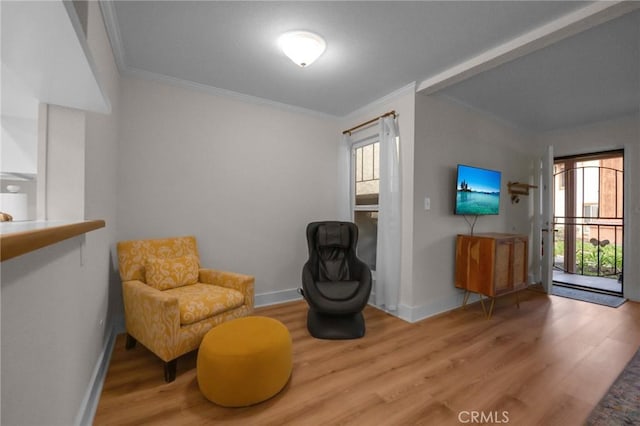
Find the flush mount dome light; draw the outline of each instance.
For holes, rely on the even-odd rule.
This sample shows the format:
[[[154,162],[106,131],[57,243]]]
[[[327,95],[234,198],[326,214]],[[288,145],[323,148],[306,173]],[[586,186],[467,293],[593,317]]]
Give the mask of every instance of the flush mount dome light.
[[[323,38],[316,34],[305,31],[294,31],[283,34],[279,39],[278,43],[286,55],[295,63],[301,67],[306,67],[315,61],[326,49],[326,43]]]

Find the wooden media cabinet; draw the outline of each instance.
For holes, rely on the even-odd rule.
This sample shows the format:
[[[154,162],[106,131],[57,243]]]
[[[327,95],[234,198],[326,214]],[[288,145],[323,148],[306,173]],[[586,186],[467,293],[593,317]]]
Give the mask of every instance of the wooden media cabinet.
[[[482,233],[471,235],[457,235],[456,247],[455,286],[465,290],[463,305],[465,307],[470,292],[479,294],[482,306],[487,316],[491,317],[496,297],[522,290],[527,287],[528,267],[528,239],[526,235],[499,233]],[[484,307],[483,295],[492,299],[488,314]]]

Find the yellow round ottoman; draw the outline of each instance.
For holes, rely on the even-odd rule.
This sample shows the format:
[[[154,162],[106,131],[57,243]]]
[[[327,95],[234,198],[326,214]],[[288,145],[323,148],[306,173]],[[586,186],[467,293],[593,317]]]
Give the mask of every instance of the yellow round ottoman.
[[[277,394],[287,383],[292,371],[292,341],[288,329],[280,322],[272,318],[253,316],[233,320],[215,327],[204,336],[197,355],[197,377],[199,388],[206,398],[213,402],[226,407],[237,407],[251,405],[265,400]]]

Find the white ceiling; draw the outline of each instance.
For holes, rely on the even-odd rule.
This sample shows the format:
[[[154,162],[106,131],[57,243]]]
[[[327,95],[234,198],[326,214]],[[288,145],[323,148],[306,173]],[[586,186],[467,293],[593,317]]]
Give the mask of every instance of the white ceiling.
[[[213,90],[228,91],[335,116],[343,116],[412,82],[420,83],[455,66],[586,6],[589,2],[461,2],[219,2],[118,1],[102,3],[108,29],[121,72],[186,82]],[[550,91],[553,85],[563,84],[563,80],[552,82],[558,73],[548,73],[545,81],[539,74],[559,56],[569,62],[576,48],[564,48],[563,52],[542,56],[540,65],[527,57],[513,62],[520,76],[521,92],[509,88],[510,98],[501,87],[505,77],[513,73],[506,64],[486,73],[486,83],[480,75],[447,90],[449,96],[499,115],[504,111],[511,112],[519,96],[537,96],[540,92],[536,85],[546,81]],[[275,41],[283,32],[303,29],[321,34],[327,41],[326,53],[308,68],[297,68],[279,49]],[[522,121],[526,114],[508,114],[503,117],[525,127],[549,125]],[[618,69],[612,62],[626,55],[619,53],[595,58],[604,58],[610,69]],[[598,48],[609,50],[612,43],[595,42]],[[627,41],[623,52],[633,53],[634,49]],[[561,105],[566,111],[576,106],[566,102]],[[631,31],[620,29],[620,37],[627,37]],[[512,77],[509,81],[516,88],[519,82]],[[563,79],[572,78],[573,73],[563,73]],[[586,75],[580,81],[591,82]],[[638,64],[636,39],[636,69]],[[593,44],[593,37],[586,42]]]
[[[638,112],[640,105],[640,11],[628,14],[510,62],[449,87],[440,92],[457,100],[500,117],[527,129],[541,131],[584,124]]]

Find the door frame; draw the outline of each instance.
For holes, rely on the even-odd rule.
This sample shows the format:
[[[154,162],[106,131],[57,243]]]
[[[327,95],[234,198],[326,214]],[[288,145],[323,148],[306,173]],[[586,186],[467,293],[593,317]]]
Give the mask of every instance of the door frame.
[[[549,145],[537,160],[536,175],[536,179],[540,188],[539,196],[535,197],[534,206],[535,227],[533,238],[535,250],[532,251],[537,254],[536,269],[534,274],[536,282],[540,282],[545,292],[550,294],[552,286],[553,256],[553,186],[553,168],[554,150],[552,145]]]
[[[622,240],[619,242],[622,247],[622,267],[620,271],[623,275],[624,267],[624,254],[627,249],[625,234],[625,229],[627,225],[626,199],[628,195],[626,173],[628,162],[627,156],[624,148],[620,148],[585,153],[559,156],[553,159],[554,168],[557,162],[563,162],[565,165],[565,172],[569,170],[578,170],[577,163],[582,161],[599,160],[622,157],[622,169],[621,171],[622,181],[620,186],[622,194],[621,207],[622,221]],[[564,216],[569,218],[582,217],[584,213],[575,211],[576,207],[575,205],[578,189],[574,180],[579,178],[572,173],[566,176],[564,204]],[[575,241],[575,227],[565,226],[565,264],[569,263],[574,266],[576,258],[576,247],[568,243],[568,241]],[[552,182],[554,189],[552,195],[554,198],[554,210],[552,213],[552,220],[556,219],[555,212],[555,187],[556,181],[554,173]],[[621,282],[621,293],[624,293],[624,277]],[[565,268],[570,273],[578,273],[569,268]],[[598,196],[598,205],[601,207],[600,203],[601,193]],[[616,216],[619,213],[616,207]],[[571,229],[573,233],[567,232]],[[584,198],[584,188],[582,192]],[[570,252],[566,253],[568,248]],[[588,285],[585,289],[589,289]]]

